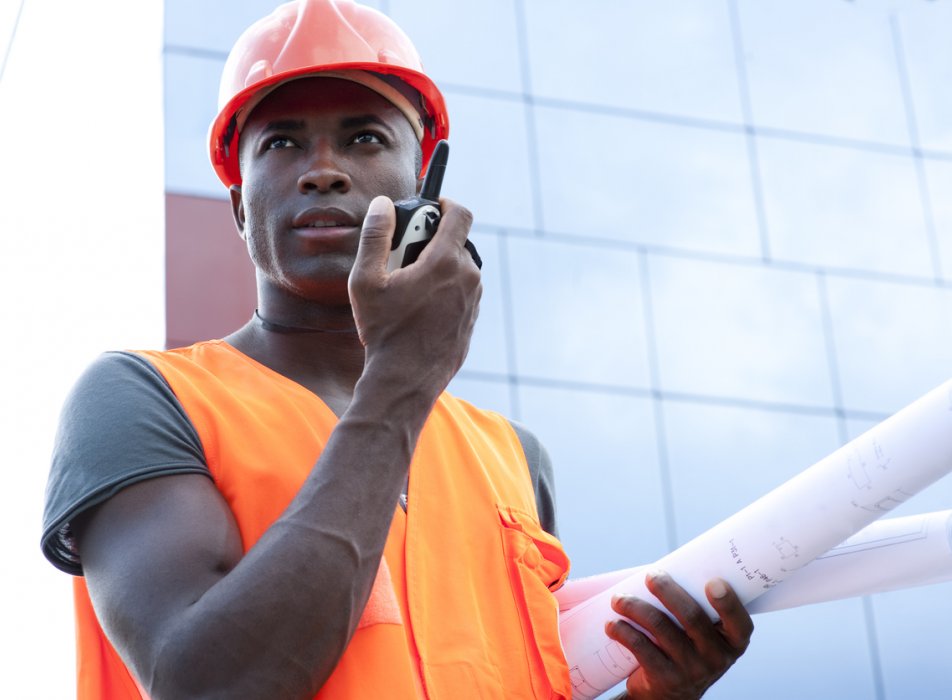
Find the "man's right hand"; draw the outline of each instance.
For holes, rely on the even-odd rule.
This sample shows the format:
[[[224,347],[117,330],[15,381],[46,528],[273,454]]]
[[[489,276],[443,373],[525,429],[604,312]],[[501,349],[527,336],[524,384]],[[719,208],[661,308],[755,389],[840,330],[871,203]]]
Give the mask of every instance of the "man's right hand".
[[[377,370],[391,366],[398,369],[400,376],[419,378],[421,388],[431,391],[433,400],[445,388],[465,360],[477,314],[481,292],[480,271],[464,246],[472,223],[472,215],[468,210],[445,198],[440,199],[442,215],[437,232],[417,261],[405,268],[387,272],[387,266],[395,224],[394,208],[390,198],[379,196],[372,201],[364,220],[358,252],[349,280],[349,294],[360,339],[366,350],[366,368]]]

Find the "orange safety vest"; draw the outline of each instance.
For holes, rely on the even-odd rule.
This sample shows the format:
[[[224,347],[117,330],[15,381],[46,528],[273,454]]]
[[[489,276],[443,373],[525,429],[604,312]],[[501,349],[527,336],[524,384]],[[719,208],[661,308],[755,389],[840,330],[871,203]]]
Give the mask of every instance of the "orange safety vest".
[[[317,698],[536,698],[571,698],[571,685],[558,631],[557,603],[550,591],[565,581],[569,562],[557,539],[541,529],[525,456],[517,435],[504,418],[443,394],[425,424],[411,463],[408,511],[396,508],[378,575],[356,633]],[[311,391],[256,362],[222,341],[209,341],[178,350],[140,353],[163,374],[198,432],[211,475],[234,513],[246,552],[296,496],[337,422],[335,414]],[[80,700],[147,698],[106,638],[94,614],[83,579],[75,579]]]

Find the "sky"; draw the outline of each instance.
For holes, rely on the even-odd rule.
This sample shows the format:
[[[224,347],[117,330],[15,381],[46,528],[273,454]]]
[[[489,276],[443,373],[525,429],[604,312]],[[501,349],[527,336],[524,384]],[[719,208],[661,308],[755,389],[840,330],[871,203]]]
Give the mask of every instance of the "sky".
[[[162,120],[162,3],[115,0],[0,0],[0,132],[4,143],[0,160],[1,293],[8,318],[0,357],[5,398],[0,409],[5,505],[0,511],[0,526],[7,536],[2,568],[5,606],[4,669],[0,677],[0,695],[22,699],[74,696],[73,637],[70,578],[46,563],[39,551],[43,494],[58,413],[66,393],[81,371],[103,348],[161,346],[164,341],[164,194]]]

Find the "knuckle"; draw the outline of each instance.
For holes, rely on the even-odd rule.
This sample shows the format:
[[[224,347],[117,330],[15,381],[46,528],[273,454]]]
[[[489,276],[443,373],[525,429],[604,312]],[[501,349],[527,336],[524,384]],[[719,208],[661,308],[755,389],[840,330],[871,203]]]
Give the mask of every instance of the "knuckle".
[[[633,628],[629,627],[621,641],[630,650],[637,655],[653,646],[653,644],[646,635]]]
[[[373,295],[377,290],[379,285],[375,283],[375,277],[367,272],[355,266],[350,273],[348,280],[348,289],[351,296],[356,296],[362,298],[367,298]]]
[[[468,228],[470,227],[474,220],[473,214],[471,210],[463,206],[457,205],[457,211],[462,223]]]
[[[656,630],[670,623],[670,621],[666,614],[653,606],[646,605],[644,610],[641,611],[641,615],[647,626]]]
[[[623,620],[617,620],[609,627],[609,636],[619,643],[630,649],[635,650],[643,647],[648,641],[647,637],[627,622]]]
[[[442,275],[451,276],[457,272],[459,266],[458,261],[451,255],[447,255],[440,251],[432,257],[433,272]]]
[[[355,265],[348,278],[348,289],[352,295],[361,292],[365,288],[364,276]]]
[[[362,229],[362,236],[366,238],[377,238],[389,236],[391,226],[388,217],[380,214],[369,214],[365,217]]]
[[[467,208],[451,200],[444,199],[441,203],[441,207],[444,219],[449,219],[453,226],[458,226],[464,229],[468,232],[473,222],[474,217],[471,211]]]
[[[732,645],[733,649],[736,651],[737,656],[744,654],[749,646],[751,634],[747,634],[742,636],[740,640],[736,644]]]
[[[462,275],[464,283],[471,289],[479,294],[482,294],[482,289],[481,274],[480,270],[471,264],[467,264],[466,260],[462,260]],[[468,256],[467,252],[463,251],[464,255]]]
[[[715,666],[711,670],[712,675],[720,676],[725,672],[734,664],[738,657],[738,655],[725,650],[717,657]]]
[[[364,289],[368,284],[369,276],[364,268],[360,264],[355,264],[352,268],[348,277],[348,284],[351,289]]]
[[[744,652],[728,644],[725,639],[725,643],[719,644],[715,647],[710,648],[705,652],[703,660],[704,668],[707,674],[719,676],[732,666],[740,657]]]
[[[726,646],[720,649],[716,657],[716,666],[720,669],[726,669],[734,663],[738,657],[738,655],[736,651]]]
[[[692,607],[684,612],[684,618],[686,626],[694,628],[701,628],[712,625],[711,621],[705,612],[699,607]]]
[[[383,245],[390,237],[390,231],[387,229],[379,228],[365,228],[361,234],[361,241],[365,246],[368,244],[374,244]]]

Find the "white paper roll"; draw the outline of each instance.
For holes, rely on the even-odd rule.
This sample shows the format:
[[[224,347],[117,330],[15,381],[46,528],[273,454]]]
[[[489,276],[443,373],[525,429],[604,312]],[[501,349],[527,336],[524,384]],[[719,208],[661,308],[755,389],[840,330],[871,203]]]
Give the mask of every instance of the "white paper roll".
[[[749,603],[746,608],[752,613],[761,613],[858,596],[907,588],[952,580],[952,510],[877,521],[799,570],[782,583]]]
[[[793,573],[952,470],[952,380],[944,384],[747,507],[659,560],[651,567],[665,570],[716,618],[703,592],[705,583],[715,577],[726,579],[746,604],[773,588]],[[609,605],[614,593],[635,595],[663,608],[644,586],[644,575],[631,576],[560,616],[560,630],[576,698],[589,700],[623,680],[636,668],[637,662],[626,649],[604,636],[604,623],[618,618]]]

